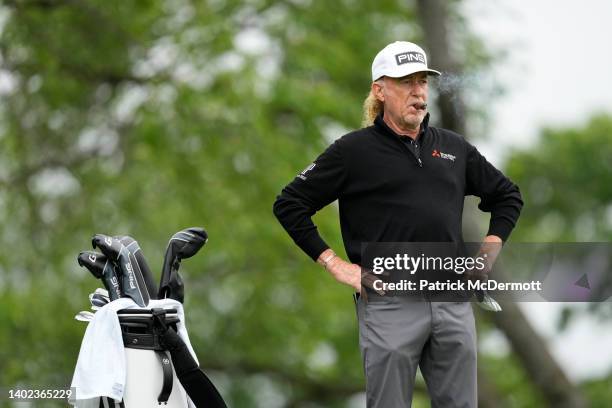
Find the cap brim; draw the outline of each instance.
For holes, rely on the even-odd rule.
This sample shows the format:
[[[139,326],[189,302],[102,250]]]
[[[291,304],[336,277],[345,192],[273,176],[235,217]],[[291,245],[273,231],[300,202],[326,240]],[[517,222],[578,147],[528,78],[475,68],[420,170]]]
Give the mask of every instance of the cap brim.
[[[375,79],[373,75],[373,82],[385,76],[393,78],[400,78],[411,75],[416,73],[423,72],[427,73],[427,75],[432,76],[440,76],[441,72],[432,69],[426,68],[427,69],[406,70],[408,69],[402,70],[398,70],[392,73],[386,72],[379,72]]]
[[[385,74],[381,76],[386,76],[394,78],[399,78],[421,72],[425,72],[429,75],[436,76],[440,76],[441,72],[431,69],[423,69],[425,70],[408,71],[400,73],[398,73],[394,75],[386,74]]]

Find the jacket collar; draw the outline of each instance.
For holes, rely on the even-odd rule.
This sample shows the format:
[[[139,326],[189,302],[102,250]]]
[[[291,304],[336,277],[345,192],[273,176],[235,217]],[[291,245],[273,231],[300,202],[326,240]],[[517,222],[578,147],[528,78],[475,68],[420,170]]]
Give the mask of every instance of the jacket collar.
[[[406,136],[399,135],[395,132],[387,125],[383,119],[383,113],[378,114],[374,121],[374,127],[381,133],[388,136],[392,136],[394,138],[400,138]],[[417,140],[419,140],[424,137],[427,132],[430,115],[431,114],[427,113],[422,122]]]

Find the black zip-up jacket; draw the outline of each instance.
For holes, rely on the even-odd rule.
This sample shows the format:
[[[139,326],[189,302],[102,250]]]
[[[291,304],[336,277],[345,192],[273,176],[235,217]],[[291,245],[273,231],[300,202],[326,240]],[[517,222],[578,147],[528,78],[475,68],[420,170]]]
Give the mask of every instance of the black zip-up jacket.
[[[506,241],[517,221],[523,204],[518,187],[485,159],[477,150],[460,135],[448,130],[428,126],[429,113],[421,125],[420,134],[414,142],[393,132],[379,115],[372,126],[349,133],[336,140],[309,166],[284,188],[274,204],[274,214],[298,246],[315,261],[323,251],[329,247],[321,237],[311,219],[312,215],[338,198],[341,229],[346,252],[351,262],[359,264],[361,260],[361,244],[369,242],[462,242],[462,219],[464,196],[473,195],[482,198],[478,209],[491,213],[488,235],[495,235]]]

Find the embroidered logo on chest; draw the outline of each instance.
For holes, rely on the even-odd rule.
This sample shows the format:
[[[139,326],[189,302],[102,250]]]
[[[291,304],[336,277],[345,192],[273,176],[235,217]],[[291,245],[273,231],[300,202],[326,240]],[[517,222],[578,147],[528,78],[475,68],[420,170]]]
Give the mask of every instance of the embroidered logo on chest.
[[[442,152],[436,149],[435,148],[432,152],[432,157],[435,157],[452,161],[453,162],[455,161],[456,157],[454,155]]]

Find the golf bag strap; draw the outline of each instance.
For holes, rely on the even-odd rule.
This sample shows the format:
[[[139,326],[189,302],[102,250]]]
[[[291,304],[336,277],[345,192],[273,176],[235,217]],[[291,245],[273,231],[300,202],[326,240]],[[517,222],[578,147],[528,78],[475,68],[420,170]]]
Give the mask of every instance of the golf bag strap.
[[[158,404],[166,404],[172,391],[173,385],[173,369],[170,357],[163,351],[155,350],[156,353],[162,365],[163,377],[162,389],[158,397]],[[165,309],[156,308],[152,309],[153,320],[158,327],[161,327],[167,330],[165,319],[166,313]]]
[[[169,357],[162,351],[155,351],[162,365],[163,377],[162,389],[158,397],[158,404],[166,404],[172,391],[173,385],[173,369],[171,361]]]
[[[125,347],[128,348],[159,351],[163,351],[164,349],[160,344],[159,340],[159,336],[156,334],[146,334],[122,333],[123,342]]]

